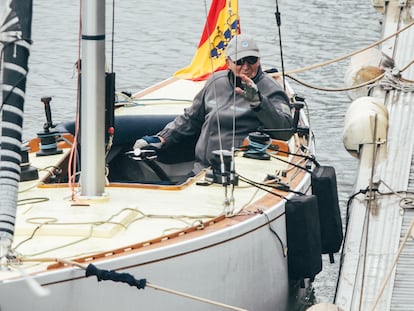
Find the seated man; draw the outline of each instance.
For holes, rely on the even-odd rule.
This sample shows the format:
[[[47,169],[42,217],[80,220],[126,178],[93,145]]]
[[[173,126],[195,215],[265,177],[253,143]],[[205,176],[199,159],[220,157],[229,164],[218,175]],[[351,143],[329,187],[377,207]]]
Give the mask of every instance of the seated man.
[[[226,50],[226,59],[228,70],[217,72],[210,77],[203,88],[195,97],[191,106],[184,110],[184,114],[177,117],[154,136],[146,136],[136,141],[133,148],[138,149],[149,147],[161,148],[180,142],[184,137],[198,135],[195,151],[195,164],[192,172],[197,175],[203,168],[208,167],[212,164],[213,156],[212,152],[216,150],[231,150],[240,146],[249,133],[255,131],[260,127],[286,130],[271,134],[272,138],[287,140],[292,135],[290,130],[293,122],[289,105],[289,100],[282,88],[274,79],[263,72],[260,63],[260,55],[258,47],[254,40],[246,35],[241,34],[232,38],[229,43]]]

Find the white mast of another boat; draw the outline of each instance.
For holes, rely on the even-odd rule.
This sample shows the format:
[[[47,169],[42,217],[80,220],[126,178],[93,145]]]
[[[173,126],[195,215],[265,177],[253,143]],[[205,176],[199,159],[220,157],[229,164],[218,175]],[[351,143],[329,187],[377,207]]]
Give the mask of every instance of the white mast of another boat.
[[[104,156],[105,152],[104,148],[105,132],[104,126],[105,114],[105,0],[89,0],[87,1],[82,1],[82,34],[81,99],[81,181],[81,196],[85,198],[92,198],[104,196],[105,178],[105,161]]]

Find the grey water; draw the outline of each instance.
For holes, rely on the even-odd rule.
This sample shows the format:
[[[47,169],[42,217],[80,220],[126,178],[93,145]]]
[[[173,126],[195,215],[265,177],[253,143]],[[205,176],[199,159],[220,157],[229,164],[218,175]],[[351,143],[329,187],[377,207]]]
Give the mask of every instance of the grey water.
[[[278,5],[281,16],[280,37],[275,18],[276,0],[239,0],[241,32],[248,33],[256,38],[262,53],[263,66],[281,68],[279,37],[282,41],[283,63],[286,71],[324,62],[366,46],[378,40],[381,32],[381,15],[375,11],[369,0],[304,0],[279,0]],[[107,65],[116,72],[116,90],[134,93],[169,77],[177,70],[188,65],[191,61],[201,35],[210,1],[171,0],[167,1],[116,1],[114,13],[114,31],[112,31],[112,1],[107,0],[107,43],[106,47]],[[33,42],[29,63],[23,138],[27,139],[42,130],[45,119],[41,96],[53,96],[51,104],[54,123],[73,119],[75,110],[76,84],[74,65],[78,57],[79,27],[79,2],[64,0],[55,5],[48,1],[34,1],[32,35]],[[342,130],[345,113],[350,101],[345,92],[330,92],[308,88],[289,80],[296,92],[305,97],[309,107],[311,127],[316,138],[317,160],[322,164],[336,167],[338,191],[342,215],[345,215],[346,202],[352,190],[357,162],[345,150],[342,144]],[[295,75],[298,78],[321,88],[339,88],[344,86],[344,76],[348,61],[341,62]],[[314,283],[315,302],[332,302],[337,278],[339,256],[335,256],[336,261],[333,265],[324,257],[323,272],[318,275]]]

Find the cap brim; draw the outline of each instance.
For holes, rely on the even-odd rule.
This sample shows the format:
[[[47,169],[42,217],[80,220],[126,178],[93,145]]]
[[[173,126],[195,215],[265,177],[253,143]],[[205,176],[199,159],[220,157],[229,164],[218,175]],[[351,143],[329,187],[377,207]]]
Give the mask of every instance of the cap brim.
[[[232,60],[237,61],[245,57],[252,56],[256,57],[260,57],[260,55],[258,51],[250,50],[246,51],[241,51],[236,54],[238,55],[233,55],[229,56]],[[237,60],[236,58],[237,56]]]

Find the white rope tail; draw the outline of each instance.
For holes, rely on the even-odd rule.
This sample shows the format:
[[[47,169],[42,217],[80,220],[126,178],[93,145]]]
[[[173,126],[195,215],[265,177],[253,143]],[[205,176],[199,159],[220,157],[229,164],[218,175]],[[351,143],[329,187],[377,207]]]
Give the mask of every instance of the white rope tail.
[[[28,13],[23,10],[31,10],[31,0],[27,1],[12,3],[12,0],[8,0],[0,2],[0,34],[1,64],[0,81],[2,97],[0,113],[0,194],[1,201],[0,212],[0,259],[3,261],[8,249],[13,241],[14,227],[16,211],[18,187],[18,183],[20,179],[21,145],[23,112],[25,89],[27,70],[27,63],[29,52],[28,48],[30,44],[22,39],[23,35],[22,25],[19,19],[19,14],[11,9],[18,6],[22,16]],[[31,14],[26,22],[29,29],[26,37],[30,36],[31,18]]]

